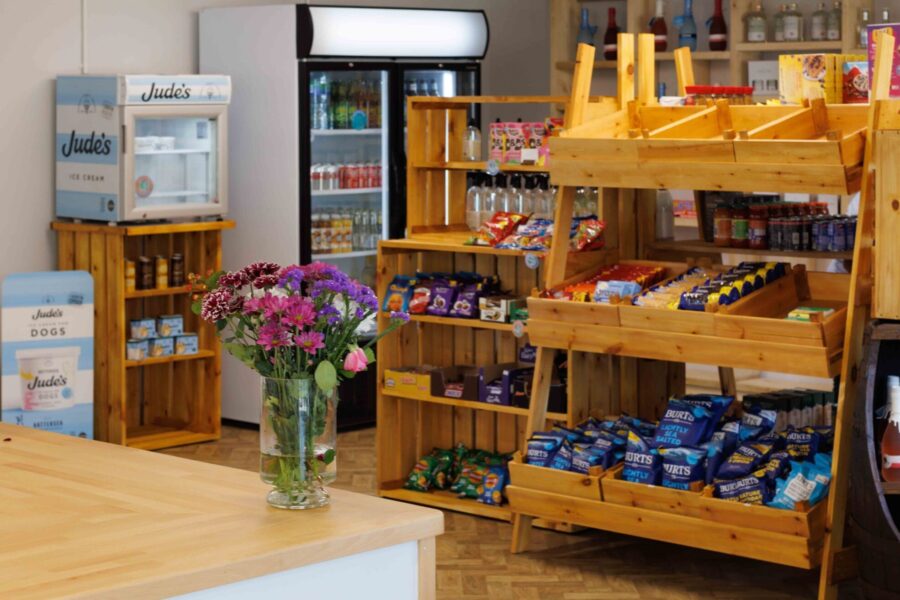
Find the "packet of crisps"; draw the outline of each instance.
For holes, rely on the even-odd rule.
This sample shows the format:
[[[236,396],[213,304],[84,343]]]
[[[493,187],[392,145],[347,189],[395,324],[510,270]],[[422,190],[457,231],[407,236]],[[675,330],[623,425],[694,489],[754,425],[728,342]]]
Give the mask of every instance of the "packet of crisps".
[[[655,485],[659,483],[661,472],[661,457],[656,449],[651,447],[649,441],[637,432],[633,430],[628,433],[628,438],[622,474],[623,479],[631,482]]]
[[[434,474],[441,462],[436,456],[430,455],[419,459],[411,471],[404,485],[404,488],[419,491],[428,491],[434,483]]]
[[[656,430],[653,443],[657,447],[671,447],[696,446],[705,441],[705,436],[709,428],[709,424],[713,417],[713,413],[705,407],[697,405],[678,399],[670,399],[665,412]]]
[[[749,442],[741,445],[721,466],[716,475],[716,479],[735,479],[747,476],[758,469],[758,467],[767,460],[773,449],[771,444],[759,442]]]
[[[482,481],[482,484],[477,487],[478,496],[477,501],[483,503],[493,505],[501,505],[503,501],[503,490],[506,484],[507,474],[505,468],[497,466],[488,467]]]
[[[482,484],[483,478],[488,468],[473,458],[467,458],[462,461],[462,465],[459,476],[456,481],[452,484],[450,489],[461,497],[478,498],[478,486]]]
[[[785,435],[786,449],[792,460],[800,461],[805,460],[810,461],[817,453],[820,441],[819,434],[811,427],[799,429],[791,429],[787,431]]]
[[[764,476],[754,474],[739,479],[731,480],[716,480],[714,483],[714,495],[720,499],[750,504],[766,504],[769,500],[771,495],[771,491],[768,483]]]
[[[519,225],[524,223],[528,220],[528,216],[523,214],[504,212],[501,211],[496,213],[487,221],[482,224],[476,234],[474,241],[475,245],[496,246],[501,242],[515,230]]]
[[[431,454],[439,461],[433,471],[433,485],[435,489],[448,489],[452,482],[452,471],[454,460],[454,454],[452,450],[436,449]]]
[[[680,448],[660,448],[659,453],[662,457],[662,486],[682,490],[689,490],[694,482],[705,482],[705,462],[707,454],[706,450],[698,448],[678,447]]]

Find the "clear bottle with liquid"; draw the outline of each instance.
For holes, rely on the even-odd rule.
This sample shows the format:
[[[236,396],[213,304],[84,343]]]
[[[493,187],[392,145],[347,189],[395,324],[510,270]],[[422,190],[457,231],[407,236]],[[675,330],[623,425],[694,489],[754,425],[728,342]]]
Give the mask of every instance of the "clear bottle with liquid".
[[[842,15],[841,0],[835,0],[832,8],[828,14],[826,34],[826,39],[832,41],[841,40]]]
[[[766,17],[761,2],[756,2],[748,12],[743,17],[745,25],[745,36],[747,42],[765,42],[767,38],[767,24]]]
[[[884,481],[895,482],[900,481],[900,376],[889,376],[887,383],[887,396],[888,420],[886,429],[881,438],[881,454],[882,462],[881,473]]]
[[[665,240],[674,238],[674,223],[673,200],[672,194],[666,189],[661,189],[657,191],[656,206],[656,238]]]
[[[482,160],[482,137],[481,132],[473,118],[469,123],[464,135],[462,148],[463,152],[463,159],[467,161],[478,161]]]
[[[474,177],[472,186],[468,188],[466,198],[466,223],[470,230],[474,231],[478,229],[482,222],[482,195],[481,193],[483,188],[477,176]]]
[[[792,3],[788,5],[788,10],[783,14],[784,42],[799,41],[803,39],[803,18],[801,13],[799,12],[797,3]]]
[[[816,11],[812,14],[810,22],[810,39],[816,41],[822,41],[827,39],[827,32],[829,12],[826,10],[824,2],[820,2]]]
[[[857,39],[858,47],[863,48],[868,48],[868,26],[871,20],[871,14],[869,8],[860,8],[857,23]]]
[[[784,42],[784,15],[787,11],[787,5],[782,3],[773,18],[773,39],[777,42]]]
[[[674,23],[678,28],[678,48],[687,47],[693,52],[697,50],[697,29],[692,10],[692,0],[684,0],[684,13],[674,18]]]
[[[482,182],[482,189],[481,222],[483,223],[489,220],[497,211],[501,210],[498,206],[498,195],[494,176],[488,187],[487,177]]]
[[[890,12],[889,8],[883,8],[880,12],[880,17],[879,24],[888,24],[892,22],[891,19]]]

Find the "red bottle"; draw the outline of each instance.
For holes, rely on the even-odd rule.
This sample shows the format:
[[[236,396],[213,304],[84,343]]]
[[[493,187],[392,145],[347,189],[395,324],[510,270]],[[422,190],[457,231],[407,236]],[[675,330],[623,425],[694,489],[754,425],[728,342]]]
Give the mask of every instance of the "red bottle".
[[[895,376],[889,376],[887,388],[888,398],[888,423],[881,440],[882,465],[881,472],[884,480],[893,482],[900,481],[900,380]]]
[[[711,51],[724,51],[727,47],[727,27],[723,16],[722,7],[722,0],[715,0],[715,4],[714,13],[707,23],[709,30],[709,46]]]
[[[667,49],[667,26],[664,17],[664,0],[656,0],[656,15],[649,21],[650,32],[654,35],[655,51],[662,52]]]
[[[603,50],[605,60],[617,60],[617,36],[620,30],[616,23],[615,8],[611,6],[608,10],[608,26],[604,35]]]

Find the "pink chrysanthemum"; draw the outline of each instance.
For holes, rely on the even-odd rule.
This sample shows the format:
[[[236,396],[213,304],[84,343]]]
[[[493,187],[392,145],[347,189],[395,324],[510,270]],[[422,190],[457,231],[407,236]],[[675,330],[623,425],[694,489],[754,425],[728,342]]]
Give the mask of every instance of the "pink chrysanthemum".
[[[295,327],[301,329],[313,323],[317,316],[313,302],[304,297],[294,295],[287,298],[284,309],[282,319],[282,323],[287,326]]]
[[[317,332],[304,332],[295,336],[294,337],[294,343],[305,352],[311,355],[315,355],[318,349],[324,348],[324,334]]]
[[[292,339],[289,332],[280,326],[280,324],[274,323],[267,323],[260,328],[257,340],[257,344],[264,347],[268,351],[278,348],[292,345]]]
[[[274,275],[280,270],[280,266],[275,263],[267,262],[256,262],[247,266],[242,270],[250,280],[254,280],[262,275]]]
[[[239,288],[249,284],[250,280],[249,276],[243,271],[236,271],[227,273],[221,276],[218,281],[218,286],[227,287]]]

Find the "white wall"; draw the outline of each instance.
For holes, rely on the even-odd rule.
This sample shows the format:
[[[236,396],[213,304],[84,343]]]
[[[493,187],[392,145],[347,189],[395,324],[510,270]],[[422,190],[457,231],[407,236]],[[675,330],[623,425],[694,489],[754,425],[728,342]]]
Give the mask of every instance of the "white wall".
[[[0,190],[0,278],[12,272],[53,269],[55,265],[55,241],[48,228],[53,216],[54,178],[54,77],[59,74],[78,74],[80,67],[81,37],[81,0],[0,0],[0,153],[3,184]],[[284,3],[277,0],[87,0],[87,64],[90,73],[191,73],[197,71],[197,13],[202,7]],[[490,49],[483,65],[483,91],[487,94],[544,94],[548,92],[549,53],[548,2],[540,0],[318,0],[322,4],[337,4],[469,8],[485,8],[491,27]],[[523,112],[522,117],[540,116],[544,107],[532,116]]]

